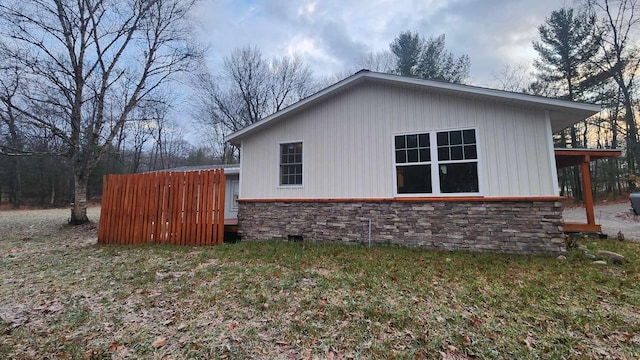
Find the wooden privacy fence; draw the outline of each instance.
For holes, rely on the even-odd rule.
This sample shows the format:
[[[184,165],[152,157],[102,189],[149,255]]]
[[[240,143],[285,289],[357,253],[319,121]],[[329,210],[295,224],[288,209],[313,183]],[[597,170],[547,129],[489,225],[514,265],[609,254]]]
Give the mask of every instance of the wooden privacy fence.
[[[194,246],[219,244],[223,242],[224,232],[224,212],[225,180],[224,169],[183,172],[163,172],[140,174],[116,175],[104,176],[102,205],[99,226],[98,242],[102,244],[136,244],[157,243]]]

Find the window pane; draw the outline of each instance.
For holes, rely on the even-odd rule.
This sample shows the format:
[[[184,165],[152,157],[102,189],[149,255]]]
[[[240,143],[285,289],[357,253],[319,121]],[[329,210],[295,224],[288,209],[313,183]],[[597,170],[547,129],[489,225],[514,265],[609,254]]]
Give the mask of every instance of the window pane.
[[[475,162],[471,162],[469,163],[445,164],[439,166],[439,174],[441,193],[475,193],[479,192],[478,180],[477,163]]]
[[[462,131],[451,131],[450,134],[450,145],[458,145],[462,144]]]
[[[419,146],[422,147],[430,147],[429,136],[429,134],[419,134]]]
[[[418,146],[417,143],[417,135],[408,135],[406,136],[407,148],[415,148]]]
[[[444,146],[449,144],[448,136],[448,132],[441,132],[437,133],[437,145],[440,146]]]
[[[280,144],[280,185],[302,185],[302,142],[294,143]]]
[[[405,163],[406,161],[406,150],[397,150],[396,153],[396,163]]]
[[[476,145],[469,145],[464,147],[464,153],[465,159],[477,159],[477,152]]]
[[[403,135],[401,136],[395,136],[395,149],[402,149],[406,148],[405,141],[405,136]]]
[[[430,151],[427,147],[427,149],[420,149],[419,152],[419,161],[422,162],[426,162],[430,161]]]
[[[418,150],[414,149],[415,150],[407,150],[407,158],[408,162],[418,162]]]
[[[476,143],[475,134],[475,130],[473,129],[469,130],[464,130],[463,133],[464,143],[467,144],[474,144]]]
[[[449,155],[449,148],[447,147],[439,147],[438,150],[438,160],[450,160]]]
[[[397,192],[400,194],[411,194],[432,193],[431,174],[431,165],[415,165],[411,166],[397,166]]]
[[[452,146],[451,149],[451,160],[463,160],[463,147],[461,146]]]

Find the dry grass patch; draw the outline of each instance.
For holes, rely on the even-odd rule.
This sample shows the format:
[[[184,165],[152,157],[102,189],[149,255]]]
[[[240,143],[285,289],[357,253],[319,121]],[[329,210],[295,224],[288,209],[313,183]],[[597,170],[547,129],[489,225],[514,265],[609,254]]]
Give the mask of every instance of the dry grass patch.
[[[62,225],[65,215],[39,220],[39,211],[25,212],[22,217],[0,212],[0,270],[2,274],[0,298],[0,358],[158,358],[393,358],[640,358],[640,294],[639,279],[640,243],[589,240],[582,243],[594,251],[604,249],[620,252],[630,260],[629,264],[596,266],[580,252],[571,252],[565,262],[552,258],[437,252],[413,249],[272,242],[243,243],[207,248],[159,246],[137,246],[123,247],[95,245],[94,227],[70,228]]]

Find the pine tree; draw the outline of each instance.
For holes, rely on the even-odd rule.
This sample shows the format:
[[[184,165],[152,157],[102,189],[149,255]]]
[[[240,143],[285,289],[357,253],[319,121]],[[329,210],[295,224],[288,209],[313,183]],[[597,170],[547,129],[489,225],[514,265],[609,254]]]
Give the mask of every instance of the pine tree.
[[[595,29],[595,17],[589,16],[583,12],[574,15],[574,9],[563,8],[553,12],[538,29],[541,40],[533,42],[533,46],[538,54],[538,59],[535,60],[534,65],[538,71],[537,75],[538,81],[554,88],[558,96],[564,99],[575,101],[585,99],[586,93],[593,84],[590,78],[589,65],[597,54],[600,46],[599,37]],[[573,148],[580,147],[578,132],[582,126],[585,133],[587,132],[587,123],[585,122],[581,125],[577,124],[569,128],[570,144]],[[572,175],[572,183],[573,197],[577,200],[581,199],[580,173],[578,169],[574,167]],[[557,146],[567,147],[566,131],[562,131]],[[567,172],[561,175],[561,183],[567,182]]]

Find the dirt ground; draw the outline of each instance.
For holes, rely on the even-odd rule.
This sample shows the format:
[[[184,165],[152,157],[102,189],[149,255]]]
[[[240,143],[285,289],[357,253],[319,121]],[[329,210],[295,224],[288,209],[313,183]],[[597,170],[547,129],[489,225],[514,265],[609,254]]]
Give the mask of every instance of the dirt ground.
[[[602,225],[602,230],[604,234],[615,238],[619,231],[623,233],[626,240],[640,241],[640,216],[633,215],[629,201],[619,203],[595,205],[595,217],[596,223]],[[563,215],[564,220],[570,222],[586,222],[586,210],[582,207],[569,208],[564,210]]]

